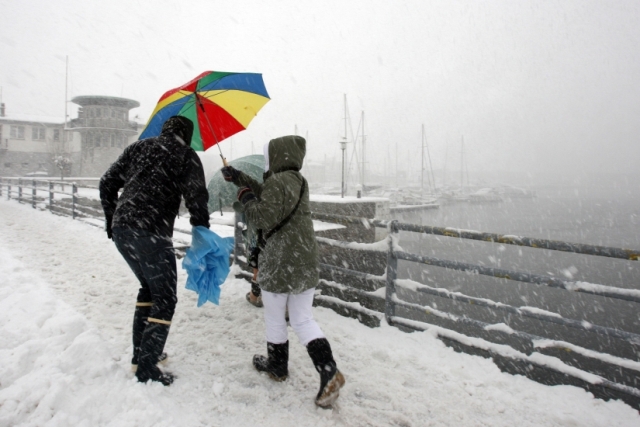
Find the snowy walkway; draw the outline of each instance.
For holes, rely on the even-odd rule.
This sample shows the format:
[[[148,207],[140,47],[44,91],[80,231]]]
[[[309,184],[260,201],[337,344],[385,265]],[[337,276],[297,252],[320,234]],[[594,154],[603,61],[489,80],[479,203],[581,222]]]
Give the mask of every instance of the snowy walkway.
[[[522,377],[502,373],[487,359],[456,353],[427,333],[406,334],[385,325],[373,330],[324,308],[315,308],[316,318],[330,340],[339,366],[348,380],[334,410],[317,409],[312,402],[319,382],[305,350],[291,333],[290,377],[285,383],[276,383],[255,371],[251,364],[252,354],[264,351],[262,312],[246,303],[244,295],[250,287],[242,280],[229,279],[223,286],[220,306],[195,307],[196,295],[184,289],[185,275],[179,271],[179,304],[166,348],[172,359],[168,367],[180,378],[170,387],[137,383],[130,371],[130,324],[136,292],[134,277],[105,233],[94,227],[10,201],[0,200],[0,426],[267,426],[280,427],[333,426],[640,426],[639,413],[620,401],[605,402],[578,388],[567,386],[546,387]]]

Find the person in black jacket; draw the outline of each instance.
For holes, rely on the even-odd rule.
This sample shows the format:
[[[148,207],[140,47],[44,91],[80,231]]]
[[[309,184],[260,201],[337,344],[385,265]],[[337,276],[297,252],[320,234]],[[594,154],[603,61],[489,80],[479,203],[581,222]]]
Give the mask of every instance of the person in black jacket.
[[[133,352],[132,365],[140,382],[151,380],[167,385],[172,384],[174,377],[169,373],[163,372],[155,365],[166,356],[163,351],[177,302],[176,286],[177,282],[176,260],[171,239],[175,220],[178,213],[182,196],[189,212],[191,225],[209,227],[208,198],[202,163],[190,145],[194,124],[187,118],[175,116],[165,122],[160,136],[137,141],[126,148],[122,154],[109,168],[101,178],[99,187],[101,201],[105,215],[106,234],[114,243],[140,282],[133,322]]]

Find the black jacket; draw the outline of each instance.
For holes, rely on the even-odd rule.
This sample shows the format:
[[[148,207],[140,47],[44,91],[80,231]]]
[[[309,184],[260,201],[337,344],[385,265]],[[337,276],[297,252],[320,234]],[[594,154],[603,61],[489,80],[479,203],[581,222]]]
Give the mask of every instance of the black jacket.
[[[160,136],[137,141],[126,148],[122,154],[109,168],[102,177],[99,185],[101,202],[104,210],[107,226],[142,229],[158,235],[172,237],[174,222],[178,212],[182,195],[191,216],[190,222],[192,226],[200,225],[209,228],[208,195],[201,161],[193,149],[184,140],[190,141],[191,129],[181,133],[175,127],[165,126]],[[122,194],[118,198],[118,191],[123,188]]]

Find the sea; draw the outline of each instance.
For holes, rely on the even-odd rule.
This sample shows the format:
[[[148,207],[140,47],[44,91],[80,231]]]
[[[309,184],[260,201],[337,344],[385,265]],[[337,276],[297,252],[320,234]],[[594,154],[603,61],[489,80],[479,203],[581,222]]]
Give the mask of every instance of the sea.
[[[464,202],[441,204],[439,208],[394,214],[400,222],[587,244],[640,250],[640,187],[635,180],[599,181],[594,179],[587,185],[548,185],[532,188],[537,196],[530,198],[505,197],[503,201],[476,203]],[[424,234],[401,232],[399,244],[404,251],[473,264],[555,277],[569,281],[578,281],[629,289],[640,289],[640,261],[625,260]],[[640,304],[632,302],[574,292],[540,285],[490,277],[405,261],[399,261],[399,278],[410,279],[423,284],[518,307],[530,307],[567,318],[640,334]],[[640,342],[612,338],[582,330],[512,315],[499,310],[489,309],[447,299],[399,289],[399,295],[402,299],[432,308],[432,312],[440,312],[469,317],[493,325],[503,323],[513,329],[544,338],[567,342],[597,351],[640,361]],[[433,314],[416,315],[415,311],[406,315],[415,319],[448,327],[456,326]]]

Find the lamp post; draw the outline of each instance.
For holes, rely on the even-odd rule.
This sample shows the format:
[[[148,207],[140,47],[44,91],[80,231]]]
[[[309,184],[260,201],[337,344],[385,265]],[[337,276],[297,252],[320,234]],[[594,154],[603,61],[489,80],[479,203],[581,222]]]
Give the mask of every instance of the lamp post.
[[[341,194],[341,198],[344,198],[345,192],[345,153],[347,141],[344,139],[339,142],[342,152],[342,173]]]

